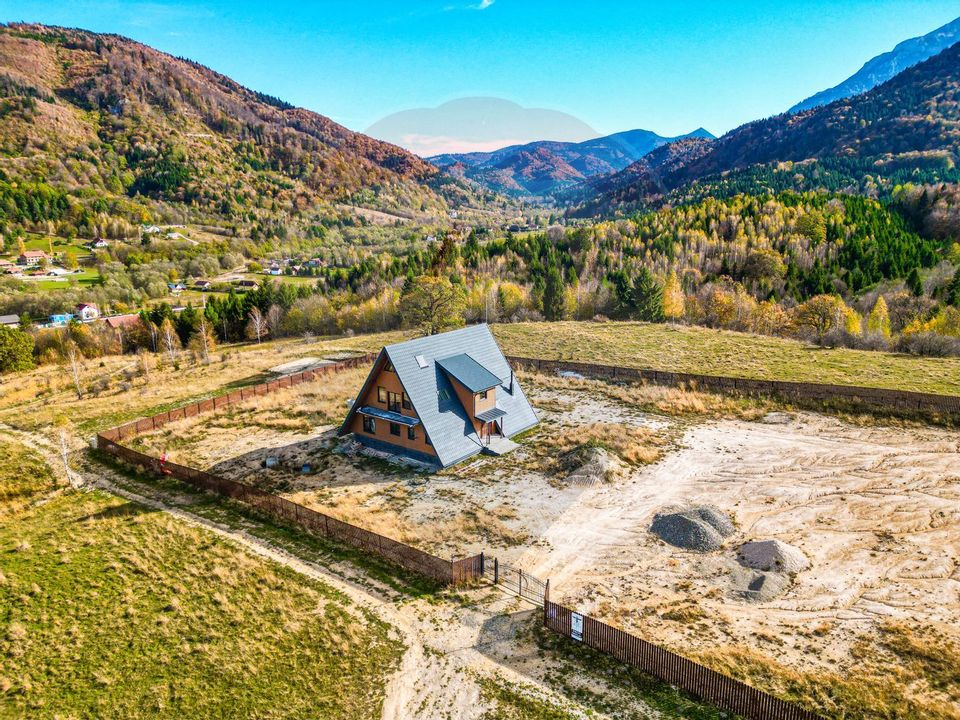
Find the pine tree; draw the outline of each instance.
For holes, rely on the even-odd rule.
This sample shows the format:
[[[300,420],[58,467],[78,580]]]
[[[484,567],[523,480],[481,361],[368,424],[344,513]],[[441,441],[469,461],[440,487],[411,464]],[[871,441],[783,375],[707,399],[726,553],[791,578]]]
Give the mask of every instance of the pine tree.
[[[960,307],[960,268],[955,273],[948,287],[946,300],[948,304],[956,307]]]
[[[647,268],[641,267],[633,283],[633,297],[638,319],[650,322],[662,322],[664,318],[663,289]]]
[[[868,332],[872,334],[879,334],[888,339],[891,334],[891,324],[887,304],[883,296],[879,295],[869,315],[867,324]]]
[[[924,293],[923,285],[918,268],[915,265],[911,270],[906,279],[906,285],[910,292],[916,297],[921,297]]]
[[[555,265],[551,265],[547,273],[544,289],[543,298],[543,313],[545,318],[549,321],[556,321],[563,319],[564,305],[564,286],[562,277],[559,270]]]

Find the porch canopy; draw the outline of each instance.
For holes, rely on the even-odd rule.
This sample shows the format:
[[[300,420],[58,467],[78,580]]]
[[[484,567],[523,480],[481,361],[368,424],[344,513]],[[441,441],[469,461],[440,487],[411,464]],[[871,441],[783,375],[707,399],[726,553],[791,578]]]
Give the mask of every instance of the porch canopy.
[[[491,422],[503,417],[507,414],[504,410],[495,407],[489,410],[476,414],[474,417],[482,422]]]
[[[358,413],[378,419],[404,425],[410,427],[420,424],[420,420],[415,417],[406,416],[398,413],[369,406],[362,406],[357,411]]]

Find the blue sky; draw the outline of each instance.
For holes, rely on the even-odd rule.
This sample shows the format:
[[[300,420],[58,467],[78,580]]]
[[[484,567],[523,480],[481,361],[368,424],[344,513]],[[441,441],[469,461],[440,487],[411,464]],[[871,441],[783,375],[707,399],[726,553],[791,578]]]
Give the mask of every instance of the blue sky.
[[[42,22],[123,34],[173,54],[194,59],[254,88],[327,115],[353,129],[363,130],[387,114],[414,107],[430,107],[464,96],[497,96],[525,105],[567,111],[603,133],[641,127],[671,136],[702,126],[717,134],[750,120],[783,111],[794,103],[851,75],[869,58],[910,37],[926,33],[960,15],[960,4],[937,0],[805,0],[801,2],[637,2],[509,0],[453,0],[308,2],[227,0],[176,2],[165,0],[0,0],[0,20]]]

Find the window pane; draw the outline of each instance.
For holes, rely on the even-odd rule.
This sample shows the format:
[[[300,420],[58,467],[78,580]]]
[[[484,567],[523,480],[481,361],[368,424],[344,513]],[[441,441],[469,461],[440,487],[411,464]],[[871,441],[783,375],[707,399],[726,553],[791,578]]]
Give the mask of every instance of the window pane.
[[[409,440],[415,440],[416,436],[415,427],[411,426],[409,428],[408,426],[407,436]]]
[[[378,387],[378,402],[383,403],[387,403],[387,390],[383,387]]]
[[[399,423],[390,423],[390,433],[396,436],[400,436],[401,432],[400,425]]]

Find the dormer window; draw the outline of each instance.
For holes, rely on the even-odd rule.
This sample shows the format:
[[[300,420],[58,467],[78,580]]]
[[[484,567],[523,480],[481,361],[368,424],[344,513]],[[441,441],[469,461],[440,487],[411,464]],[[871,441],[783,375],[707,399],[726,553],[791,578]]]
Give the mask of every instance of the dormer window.
[[[485,390],[478,393],[478,398],[484,400],[488,399],[488,390]]]

